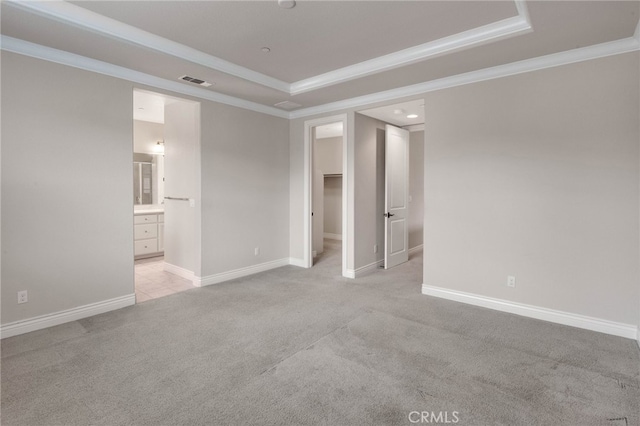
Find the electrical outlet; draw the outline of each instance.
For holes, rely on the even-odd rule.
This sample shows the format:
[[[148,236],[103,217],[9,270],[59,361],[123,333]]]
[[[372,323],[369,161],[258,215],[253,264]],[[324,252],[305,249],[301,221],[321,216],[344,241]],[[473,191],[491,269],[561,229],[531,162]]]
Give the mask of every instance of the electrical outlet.
[[[28,301],[28,294],[27,290],[22,290],[24,291],[18,291],[17,295],[18,299],[18,304],[27,303]]]
[[[510,287],[514,288],[516,285],[516,280],[515,276],[508,276],[507,282],[507,286]]]
[[[373,249],[373,253],[378,253],[378,245],[376,245],[378,244],[374,245]]]
[[[258,256],[260,253],[260,248],[258,247],[256,247],[254,251],[255,256]]]

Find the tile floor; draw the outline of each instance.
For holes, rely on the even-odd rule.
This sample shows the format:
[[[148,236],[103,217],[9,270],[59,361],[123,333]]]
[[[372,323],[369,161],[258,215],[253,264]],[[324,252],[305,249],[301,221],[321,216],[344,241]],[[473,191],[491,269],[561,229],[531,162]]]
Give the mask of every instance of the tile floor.
[[[190,289],[196,288],[191,281],[163,270],[163,264],[164,258],[162,256],[137,260],[135,260],[135,283],[136,303],[140,303],[149,300],[165,296]]]

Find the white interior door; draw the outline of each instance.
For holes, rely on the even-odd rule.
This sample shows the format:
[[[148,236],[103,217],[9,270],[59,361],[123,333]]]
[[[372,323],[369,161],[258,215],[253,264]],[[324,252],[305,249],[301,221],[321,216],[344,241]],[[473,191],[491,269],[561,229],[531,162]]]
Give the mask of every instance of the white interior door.
[[[409,176],[409,132],[391,125],[386,125],[385,152],[385,253],[384,261],[385,270],[408,261],[408,224],[409,216],[408,212]]]

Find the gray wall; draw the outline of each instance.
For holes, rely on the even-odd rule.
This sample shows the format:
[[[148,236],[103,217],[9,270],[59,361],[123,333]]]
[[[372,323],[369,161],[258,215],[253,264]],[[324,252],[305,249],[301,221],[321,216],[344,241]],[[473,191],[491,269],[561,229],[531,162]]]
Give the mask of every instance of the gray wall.
[[[164,141],[164,124],[138,120],[134,120],[133,124],[134,152],[154,154],[154,148],[157,142],[158,141]]]
[[[424,131],[410,132],[409,187],[411,201],[409,205],[409,249],[414,248],[423,244],[423,232],[424,210],[423,211],[424,198]]]
[[[2,278],[2,324],[133,294],[133,212],[131,174],[133,143],[133,83],[2,51],[2,58]],[[202,264],[193,268],[204,276],[289,257],[289,149],[287,120],[201,100],[201,174],[202,215],[201,224]],[[17,305],[17,290],[29,290],[29,303]],[[256,245],[261,248],[260,256],[253,256]],[[175,95],[148,87],[140,88]],[[27,78],[30,84],[15,84]]]
[[[342,235],[342,176],[329,176],[324,178],[324,234]]]
[[[342,179],[338,177],[329,177],[323,179],[323,194],[318,194],[323,198],[321,202],[323,209],[322,215],[317,217],[323,221],[323,233],[337,234],[341,234],[342,230]],[[315,167],[324,175],[341,175],[343,171],[343,156],[342,137],[323,138],[314,140],[314,157]],[[322,252],[322,241],[320,241],[320,247],[315,248],[318,252]],[[314,247],[317,241],[314,238]]]
[[[367,116],[356,113],[354,127],[355,136],[354,140],[355,158],[354,180],[355,184],[355,207],[354,211],[355,219],[355,269],[369,265],[384,258],[384,178],[385,123]],[[374,245],[378,245],[378,253],[373,252]]]
[[[2,286],[1,291],[3,324],[118,297],[133,294],[133,189],[131,181],[132,147],[132,84],[120,80],[2,51],[2,57]],[[30,302],[18,305],[16,296],[18,290],[28,290]]]
[[[630,324],[640,324],[639,229],[639,168],[638,53],[630,53],[404,98],[397,101],[425,98],[427,123],[425,154],[425,283]],[[290,244],[292,257],[303,258],[303,149],[304,121],[323,116],[318,115],[290,121]],[[346,109],[328,114],[346,113],[348,117],[348,139],[353,143],[354,109]],[[517,288],[507,293],[505,284],[507,275],[517,275]],[[493,203],[497,200],[504,201],[509,192],[513,195],[503,207]],[[483,184],[486,189],[478,195],[469,190]],[[485,186],[496,181],[502,184],[496,191]],[[447,145],[438,137],[456,136]],[[510,183],[497,176],[520,179]],[[446,240],[448,234],[455,235],[455,243]],[[469,175],[482,178],[479,183],[469,179]],[[442,99],[447,109],[437,108]],[[466,178],[462,184],[458,171]],[[447,253],[437,254],[440,247]],[[511,140],[518,143],[510,148]]]
[[[314,154],[317,167],[318,167],[322,170],[323,174],[341,174],[343,166],[343,159],[342,136],[338,137],[315,139],[314,144]]]
[[[638,220],[639,214],[639,97],[638,53],[633,53],[584,62],[426,94],[425,228],[424,277],[425,284],[630,324],[638,324],[639,272]],[[506,287],[507,274],[517,276],[516,289]]]
[[[200,277],[200,241],[201,237],[199,207],[200,193],[200,171],[197,166],[200,162],[200,104],[196,102],[180,101],[174,101],[166,104],[164,110],[165,123],[164,127],[165,141],[165,176],[164,189],[167,197],[180,198],[186,198],[195,200],[194,207],[188,202],[177,200],[164,200],[164,259],[165,265],[171,265],[193,273]]]
[[[202,117],[202,277],[270,261],[289,257],[289,164],[288,120],[215,103],[203,102],[201,111]],[[254,247],[260,247],[260,256],[254,256]]]

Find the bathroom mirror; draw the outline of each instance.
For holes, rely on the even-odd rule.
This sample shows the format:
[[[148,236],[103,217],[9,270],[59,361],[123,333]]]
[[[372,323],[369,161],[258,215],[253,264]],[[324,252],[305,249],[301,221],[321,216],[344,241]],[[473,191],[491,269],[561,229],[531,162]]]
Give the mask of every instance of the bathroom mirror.
[[[153,155],[141,153],[134,153],[133,164],[133,171],[134,205],[144,205],[161,204],[163,196],[163,155]]]

